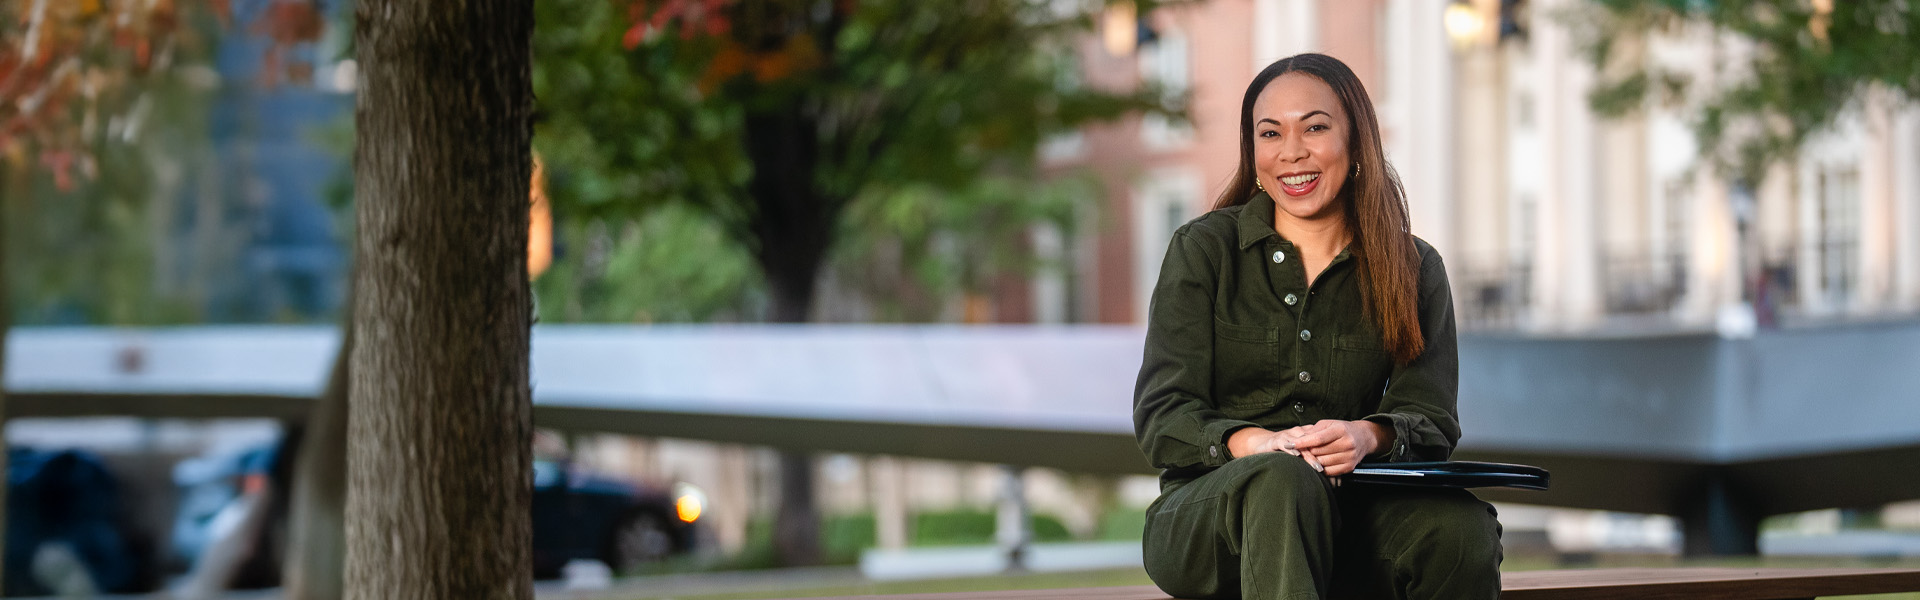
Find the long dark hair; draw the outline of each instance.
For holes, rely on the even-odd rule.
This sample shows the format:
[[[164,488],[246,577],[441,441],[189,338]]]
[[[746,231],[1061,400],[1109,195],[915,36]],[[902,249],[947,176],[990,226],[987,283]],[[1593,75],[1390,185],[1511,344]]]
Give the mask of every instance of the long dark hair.
[[[1246,89],[1240,114],[1240,148],[1238,169],[1216,201],[1214,209],[1244,204],[1256,193],[1253,108],[1258,95],[1277,77],[1294,72],[1310,75],[1331,87],[1351,122],[1348,143],[1349,155],[1360,164],[1358,173],[1348,179],[1337,199],[1342,205],[1360,275],[1362,301],[1381,331],[1383,342],[1398,363],[1404,364],[1419,356],[1425,349],[1417,312],[1420,257],[1410,231],[1406,193],[1394,169],[1387,163],[1374,107],[1357,76],[1342,61],[1322,54],[1305,53],[1278,60],[1259,73]]]

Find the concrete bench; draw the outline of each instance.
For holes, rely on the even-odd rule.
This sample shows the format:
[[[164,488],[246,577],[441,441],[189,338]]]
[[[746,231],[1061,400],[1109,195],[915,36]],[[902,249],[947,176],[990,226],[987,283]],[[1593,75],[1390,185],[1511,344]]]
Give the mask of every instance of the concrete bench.
[[[1920,592],[1920,569],[1794,568],[1625,568],[1607,569],[1524,571],[1503,573],[1503,600],[1571,600],[1631,598],[1637,600],[1797,600],[1825,596],[1912,592]],[[1110,587],[841,597],[836,600],[1169,600],[1168,596],[1153,586]]]

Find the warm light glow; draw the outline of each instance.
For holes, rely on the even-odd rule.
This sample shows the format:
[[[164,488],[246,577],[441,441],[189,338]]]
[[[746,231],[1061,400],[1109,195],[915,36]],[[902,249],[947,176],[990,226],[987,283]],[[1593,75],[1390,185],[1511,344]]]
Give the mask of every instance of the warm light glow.
[[[1823,45],[1829,42],[1829,32],[1834,8],[1832,0],[1812,0],[1812,6],[1815,12],[1809,21],[1809,30],[1816,39]]]
[[[1135,50],[1138,42],[1139,29],[1137,7],[1133,1],[1110,2],[1104,14],[1102,26],[1104,47],[1113,56],[1131,56]]]
[[[530,210],[528,256],[528,265],[529,279],[537,279],[552,263],[552,217],[546,193],[543,161],[536,155],[533,156],[532,177],[530,184]]]
[[[1466,48],[1478,42],[1483,38],[1487,23],[1485,16],[1471,5],[1463,2],[1453,2],[1446,8],[1443,18],[1446,31],[1456,48]]]
[[[675,507],[676,517],[682,522],[692,524],[702,516],[706,499],[704,492],[697,487],[686,483],[676,483],[674,487]]]
[[[688,523],[693,523],[699,519],[703,510],[702,502],[698,498],[690,494],[679,497],[675,502],[676,514],[681,521]]]

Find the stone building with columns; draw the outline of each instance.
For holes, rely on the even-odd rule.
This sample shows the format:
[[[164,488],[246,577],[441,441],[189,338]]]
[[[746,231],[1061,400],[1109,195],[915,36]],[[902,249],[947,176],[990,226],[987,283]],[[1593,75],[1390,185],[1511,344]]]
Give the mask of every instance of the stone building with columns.
[[[1414,231],[1446,255],[1464,330],[1569,335],[1713,330],[1739,337],[1757,328],[1909,316],[1920,310],[1920,138],[1920,107],[1877,92],[1812,140],[1794,164],[1776,165],[1762,182],[1747,187],[1705,166],[1688,126],[1689,109],[1654,106],[1615,120],[1594,114],[1587,97],[1597,77],[1562,15],[1579,0],[1216,0],[1165,8],[1139,18],[1149,36],[1116,35],[1088,41],[1082,49],[1089,84],[1121,87],[1151,80],[1191,94],[1190,123],[1145,118],[1087,130],[1048,146],[1047,163],[1059,171],[1089,169],[1100,174],[1107,194],[1082,231],[1098,232],[1078,241],[1039,231],[1036,249],[1059,253],[1074,273],[1041,275],[997,298],[997,320],[1012,322],[1140,322],[1171,230],[1208,209],[1234,168],[1239,101],[1247,81],[1271,60],[1309,50],[1342,58],[1360,76],[1376,105],[1391,159],[1409,193]],[[1740,47],[1700,27],[1630,40],[1638,58],[1688,72],[1710,87]],[[1106,27],[1134,31],[1130,22],[1109,18]]]

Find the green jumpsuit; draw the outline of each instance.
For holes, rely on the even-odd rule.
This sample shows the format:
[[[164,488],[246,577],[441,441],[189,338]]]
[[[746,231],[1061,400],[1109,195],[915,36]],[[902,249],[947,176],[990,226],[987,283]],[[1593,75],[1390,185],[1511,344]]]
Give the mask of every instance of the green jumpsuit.
[[[1309,287],[1298,252],[1274,231],[1274,200],[1258,192],[1247,204],[1210,212],[1175,231],[1151,303],[1142,369],[1137,382],[1134,415],[1138,442],[1151,464],[1162,470],[1161,495],[1148,510],[1144,547],[1147,573],[1164,591],[1181,598],[1299,599],[1337,597],[1437,599],[1498,598],[1501,531],[1491,507],[1464,490],[1335,486],[1298,457],[1278,452],[1238,458],[1228,453],[1227,436],[1241,427],[1284,429],[1325,419],[1370,420],[1392,429],[1395,441],[1369,460],[1447,460],[1461,434],[1456,409],[1457,343],[1449,285],[1441,258],[1429,244],[1415,240],[1421,258],[1418,309],[1426,351],[1408,364],[1397,366],[1384,348],[1378,328],[1362,307],[1356,260],[1343,250]]]

